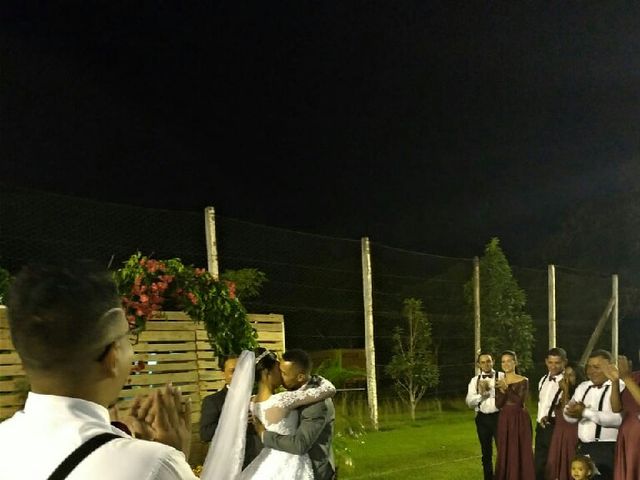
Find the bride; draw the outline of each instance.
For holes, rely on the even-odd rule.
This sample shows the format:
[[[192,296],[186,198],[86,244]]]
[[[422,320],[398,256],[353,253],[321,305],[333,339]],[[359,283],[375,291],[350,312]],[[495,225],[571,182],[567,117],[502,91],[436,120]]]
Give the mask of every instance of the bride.
[[[255,417],[261,421],[267,430],[286,435],[293,434],[298,426],[298,407],[318,402],[335,394],[335,387],[323,378],[317,387],[302,387],[295,391],[274,392],[281,384],[279,363],[275,354],[263,348],[257,348],[255,353],[246,351],[241,353],[223,408],[220,421],[208,452],[201,476],[203,480],[294,479],[313,479],[313,470],[308,455],[297,455],[264,447],[261,452],[245,470],[240,472],[244,452],[245,434],[249,407]],[[256,397],[250,398],[251,394],[254,378],[258,381],[258,391]]]

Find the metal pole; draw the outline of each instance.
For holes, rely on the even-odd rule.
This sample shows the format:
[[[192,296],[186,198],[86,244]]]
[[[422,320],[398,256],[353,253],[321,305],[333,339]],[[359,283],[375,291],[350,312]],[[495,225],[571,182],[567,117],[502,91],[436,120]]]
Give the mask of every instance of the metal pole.
[[[618,275],[614,274],[612,277],[612,297],[615,301],[612,313],[612,354],[616,365],[619,352],[619,332],[618,328],[619,300],[619,290]]]
[[[374,336],[373,313],[372,282],[372,275],[370,246],[368,237],[361,238],[362,265],[363,285],[363,293],[365,324],[365,345],[368,399],[371,421],[374,429],[378,431],[378,413],[377,392]]]
[[[548,265],[548,317],[549,349],[556,347],[556,294],[555,271],[555,265]]]
[[[473,275],[473,288],[474,310],[474,352],[473,363],[475,366],[476,374],[479,374],[480,370],[477,364],[477,358],[481,351],[481,326],[480,303],[480,265],[478,257],[474,257],[473,264],[474,268]]]
[[[205,231],[206,237],[207,259],[208,271],[217,281],[219,278],[219,273],[218,256],[216,236],[215,217],[215,208],[210,206],[205,208]]]

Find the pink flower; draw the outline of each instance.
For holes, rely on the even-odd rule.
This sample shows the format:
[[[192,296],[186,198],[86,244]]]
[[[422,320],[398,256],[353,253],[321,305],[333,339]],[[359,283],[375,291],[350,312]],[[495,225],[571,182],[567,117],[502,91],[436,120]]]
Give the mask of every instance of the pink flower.
[[[147,303],[149,302],[149,298],[148,296],[143,294],[143,295],[140,296],[140,302],[143,303]]]

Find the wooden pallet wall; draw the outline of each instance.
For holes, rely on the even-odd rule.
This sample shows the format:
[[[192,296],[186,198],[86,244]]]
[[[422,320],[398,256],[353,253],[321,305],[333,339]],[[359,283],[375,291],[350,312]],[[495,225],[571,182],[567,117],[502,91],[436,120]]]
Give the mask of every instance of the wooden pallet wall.
[[[199,424],[202,399],[208,395],[214,393],[224,386],[223,377],[210,345],[203,325],[197,324],[182,312],[163,312],[161,317],[148,321],[144,332],[140,334],[138,344],[134,346],[134,360],[139,363],[139,370],[131,375],[121,393],[117,407],[120,417],[125,415],[136,396],[148,394],[155,388],[164,386],[167,382],[171,382],[191,398],[193,431],[191,464],[200,464],[206,452],[206,445],[201,443],[199,437]],[[10,338],[9,327],[5,307],[0,306],[0,420],[7,418],[23,407],[28,389],[28,380]],[[285,345],[283,316],[275,314],[249,314],[248,318],[257,332],[260,345],[280,354],[284,351]]]

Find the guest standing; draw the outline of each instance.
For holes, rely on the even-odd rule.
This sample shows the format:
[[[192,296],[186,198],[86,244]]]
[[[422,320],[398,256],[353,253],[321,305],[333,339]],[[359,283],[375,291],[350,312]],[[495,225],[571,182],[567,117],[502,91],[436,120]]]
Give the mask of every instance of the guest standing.
[[[545,475],[545,480],[571,480],[571,463],[576,453],[578,438],[576,423],[567,423],[562,414],[564,408],[573,395],[577,386],[585,380],[583,369],[575,363],[569,362],[565,368],[563,377],[559,384],[559,395],[554,400],[551,408],[555,410],[555,424],[547,459]]]
[[[531,420],[526,409],[526,401],[528,397],[528,379],[516,373],[517,361],[516,353],[512,351],[504,351],[501,356],[501,362],[505,377],[496,382],[495,402],[500,411],[498,422],[498,433],[497,456],[495,480],[534,480],[535,474],[532,447],[532,431]]]
[[[622,421],[622,415],[611,410],[611,392],[612,382],[606,378],[606,374],[609,370],[612,358],[610,352],[603,350],[596,350],[591,353],[587,363],[587,376],[589,380],[579,384],[572,398],[568,403],[563,413],[565,420],[571,423],[578,423],[579,452],[590,456],[600,472],[600,476],[594,477],[603,480],[612,480],[615,446],[619,427]],[[624,389],[624,381],[619,381],[620,389]]]
[[[612,382],[611,406],[614,412],[622,412],[623,418],[618,434],[616,445],[614,464],[614,480],[640,480],[640,451],[638,447],[640,443],[640,388],[638,384],[640,380],[640,372],[631,372],[630,361],[625,357],[621,355],[618,359],[618,369],[612,366],[607,376]],[[620,394],[619,379],[623,380],[626,388]]]
[[[534,460],[536,471],[536,480],[545,480],[545,468],[555,424],[555,415],[554,402],[557,402],[559,394],[559,383],[563,377],[563,372],[567,359],[565,350],[561,348],[552,348],[546,353],[545,362],[548,372],[538,381],[538,404],[535,434],[535,439]]]
[[[493,466],[492,462],[493,450],[493,444],[496,440],[498,417],[498,410],[495,405],[495,380],[505,377],[502,372],[496,372],[493,368],[493,358],[489,352],[483,352],[478,355],[477,364],[481,371],[479,375],[472,377],[469,383],[466,398],[466,404],[476,412],[475,421],[477,434],[481,448],[484,480],[493,480]]]

